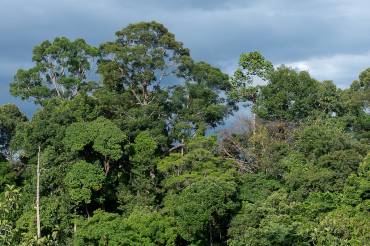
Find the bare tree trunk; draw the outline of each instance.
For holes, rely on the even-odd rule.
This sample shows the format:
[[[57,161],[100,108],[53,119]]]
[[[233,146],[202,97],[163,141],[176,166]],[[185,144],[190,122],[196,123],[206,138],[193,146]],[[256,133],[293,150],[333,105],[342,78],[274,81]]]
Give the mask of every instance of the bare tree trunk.
[[[74,224],[73,228],[74,236],[76,235],[77,229],[77,221],[76,220],[78,219],[74,218]],[[76,212],[75,211],[75,213],[76,213]]]
[[[184,156],[184,138],[182,138],[181,143],[182,144],[181,149],[181,156]]]
[[[253,136],[255,134],[256,130],[256,115],[257,114],[253,113],[252,126]]]
[[[110,170],[110,162],[109,158],[105,158],[104,162],[104,166],[105,176],[107,176]]]
[[[56,81],[55,75],[52,75],[51,80],[53,84],[59,98],[62,98],[61,94],[59,90],[59,87]]]
[[[75,214],[73,221],[73,239],[75,242],[77,231],[77,217],[76,219],[77,215],[76,217],[77,213],[76,208],[74,208],[74,216]]]
[[[37,229],[37,238],[41,238],[41,234],[40,219],[40,156],[41,148],[39,145],[38,154],[37,168],[36,193],[36,211]]]
[[[85,202],[85,210],[88,218],[89,220],[90,216],[87,205]]]

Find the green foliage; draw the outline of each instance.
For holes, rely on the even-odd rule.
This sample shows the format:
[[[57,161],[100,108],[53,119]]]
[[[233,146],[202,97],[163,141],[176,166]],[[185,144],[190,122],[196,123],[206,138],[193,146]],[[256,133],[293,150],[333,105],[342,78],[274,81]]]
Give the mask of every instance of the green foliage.
[[[100,153],[105,157],[113,160],[117,160],[121,157],[123,153],[121,145],[125,140],[126,138],[125,134],[117,127],[111,122],[102,118],[98,118],[91,126],[91,133],[95,133],[95,137],[93,147],[96,151]]]
[[[334,186],[335,182],[335,172],[327,168],[321,168],[311,164],[305,165],[298,165],[291,168],[289,172],[285,174],[284,179],[285,183],[290,189],[294,190],[298,193],[297,195],[305,196],[309,193],[313,191],[335,191],[339,189],[338,187]]]
[[[209,228],[208,230],[211,235],[220,228],[217,228],[219,221],[226,216],[227,212],[235,208],[235,204],[232,199],[236,191],[236,183],[232,181],[232,178],[227,179],[227,177],[208,177],[191,184],[184,189],[177,195],[171,195],[165,199],[165,209],[176,219],[176,223],[179,235],[184,239],[188,241],[203,240],[210,242],[212,238],[207,239],[203,233],[204,228]]]
[[[64,143],[69,148],[74,151],[81,151],[86,146],[92,143],[93,149],[105,157],[111,158],[113,160],[117,160],[121,157],[123,153],[121,145],[124,141],[126,137],[124,134],[115,124],[108,120],[103,118],[99,118],[94,121],[89,123],[85,123],[79,122],[72,124],[66,131],[66,135]]]
[[[339,89],[336,86],[332,81],[323,81],[323,82],[319,84],[317,98],[318,96],[318,104],[320,111],[327,115],[332,115],[334,116],[341,115],[345,114],[347,110],[346,109],[343,102],[343,92]]]
[[[234,143],[239,149],[246,148],[249,155],[255,147],[260,155],[251,155],[258,160],[263,161],[263,156],[267,156],[269,161],[265,162],[264,169],[277,169],[282,176],[271,175],[263,170],[258,170],[257,174],[243,174],[239,194],[242,204],[240,211],[234,216],[228,228],[229,245],[335,245],[361,245],[368,240],[366,231],[367,223],[369,217],[368,210],[369,192],[368,157],[363,159],[364,154],[369,151],[369,146],[360,143],[351,133],[347,132],[342,121],[329,119],[325,117],[318,120],[311,120],[298,126],[292,134],[285,133],[285,140],[274,133],[268,125],[264,130],[257,127],[252,135],[248,135],[241,141],[237,141],[237,134],[228,144]],[[278,149],[269,148],[276,140],[285,142],[289,147],[280,158],[274,159],[274,153],[278,153]]]
[[[16,173],[11,163],[7,162],[0,162],[0,193],[3,192],[7,184],[8,185],[14,185],[16,180]]]
[[[28,99],[32,99],[37,103],[44,103],[45,99],[55,97],[63,99],[69,99],[82,92],[89,92],[94,86],[94,82],[88,81],[87,74],[91,67],[92,58],[97,56],[97,49],[90,46],[82,39],[78,39],[71,41],[65,37],[57,37],[53,42],[45,41],[33,49],[33,55],[32,60],[36,63],[35,66],[27,70],[19,69],[16,74],[13,81],[10,85],[10,90],[13,95],[19,97],[24,100]]]
[[[143,105],[151,104],[154,95],[149,91],[151,86],[161,83],[162,78],[172,75],[177,75],[185,64],[191,62],[188,50],[182,47],[182,43],[175,40],[175,36],[166,29],[162,24],[155,22],[140,22],[142,23],[132,24],[121,30],[116,33],[116,41],[102,44],[100,48],[102,56],[99,62],[99,67],[98,71],[102,74],[104,84],[109,88],[118,92],[129,91],[135,99],[136,103]]]
[[[268,120],[283,120],[299,122],[310,116],[319,114],[331,117],[342,116],[348,112],[345,108],[342,98],[342,91],[338,89],[331,81],[325,81],[321,83],[310,76],[308,72],[299,72],[291,68],[285,66],[281,66],[276,69],[273,68],[272,64],[268,61],[258,52],[244,53],[240,58],[239,67],[236,71],[232,80],[233,88],[232,92],[230,96],[242,101],[248,101],[253,103],[253,110],[260,118]],[[252,82],[257,79],[261,79],[266,81],[267,85],[257,86],[252,86]]]
[[[281,183],[274,179],[269,178],[269,177],[262,173],[255,174],[245,173],[241,178],[240,192],[239,198],[243,201],[247,201],[251,203],[255,203],[261,201],[265,199],[273,192],[279,189],[282,185]]]
[[[187,80],[184,85],[176,85],[171,90],[171,108],[174,114],[171,117],[171,132],[174,138],[179,141],[192,135],[197,131],[204,131],[209,127],[215,127],[217,124],[222,123],[223,119],[230,113],[233,108],[233,102],[221,96],[222,91],[229,91],[231,87],[228,76],[217,69],[204,62],[193,63],[190,71],[192,75]]]
[[[118,203],[120,204],[119,209],[126,214],[132,211],[137,206],[145,206],[154,205],[158,190],[158,179],[156,171],[156,164],[159,160],[158,155],[158,145],[157,140],[153,138],[151,134],[147,131],[143,131],[139,133],[130,147],[130,174],[127,181],[123,183],[121,183],[117,190],[116,194]]]
[[[63,238],[67,238],[71,232],[70,223],[74,216],[71,212],[74,204],[71,204],[69,199],[65,198],[69,195],[66,194],[61,196],[53,195],[46,197],[42,197],[41,201],[42,221],[42,235],[45,235],[45,237],[51,237],[47,240],[61,241]],[[79,181],[86,183],[86,179]],[[81,190],[85,189],[87,187],[85,186]]]
[[[34,48],[33,55],[34,66],[29,69],[19,69],[10,86],[13,95],[40,105],[29,122],[16,106],[8,104],[0,107],[0,245],[365,245],[369,242],[370,166],[370,117],[369,113],[370,69],[364,70],[348,89],[339,89],[330,81],[317,81],[307,72],[301,72],[285,66],[275,67],[258,52],[245,53],[241,55],[238,68],[232,77],[205,62],[193,61],[188,51],[163,24],[155,22],[142,22],[129,25],[116,33],[116,39],[94,48],[81,39],[73,41],[63,37],[43,42]],[[241,130],[227,126],[229,132],[221,134],[215,130],[243,101],[252,104],[253,122],[240,122]],[[35,217],[36,166],[39,160],[41,165],[40,180],[41,235],[38,239]],[[97,81],[90,81],[90,74],[96,66],[100,76],[92,76]]]
[[[17,229],[15,225],[16,216],[19,208],[19,202],[20,190],[13,186],[7,185],[6,189],[3,195],[5,196],[0,199],[0,241],[1,245],[14,245],[14,243],[17,239],[16,237]]]
[[[226,161],[218,156],[216,150],[217,147],[215,138],[209,137],[199,136],[190,141],[187,145],[186,154],[177,153],[173,153],[159,162],[157,168],[164,176],[162,183],[163,187],[169,191],[169,193],[176,192],[197,181],[202,180],[205,176],[221,177],[223,176],[231,181],[235,171],[232,168],[232,163]]]
[[[365,202],[370,199],[370,154],[369,152],[363,160],[360,165],[357,173],[352,173],[347,180],[347,183],[343,190],[344,196],[344,203],[354,206]]]
[[[331,152],[347,149],[353,145],[353,141],[350,135],[344,131],[344,129],[337,125],[325,122],[319,121],[317,122],[310,122],[297,133],[297,149],[302,153],[312,159],[316,159],[322,156]]]
[[[369,242],[370,238],[368,230],[370,226],[369,217],[369,211],[362,211],[358,209],[347,206],[343,206],[329,213],[320,221],[319,225],[315,229],[313,234],[313,238],[317,245],[365,245]]]
[[[296,209],[296,204],[288,200],[288,194],[283,190],[274,192],[264,200],[254,203],[244,202],[241,211],[234,217],[229,230],[229,245],[285,245],[290,244],[309,245],[307,235],[301,231],[301,227],[305,224],[298,218],[294,218],[294,213]]]
[[[65,129],[71,124],[77,121],[91,121],[97,118],[98,113],[95,107],[95,101],[93,98],[83,95],[79,95],[68,101],[51,100],[40,110],[36,111],[31,121],[22,123],[17,128],[16,134],[12,140],[11,146],[13,150],[21,152],[22,156],[29,158],[36,155],[37,148],[34,147],[40,145],[43,150],[48,146],[52,146],[57,150],[64,148],[63,144],[63,140],[65,133]]]
[[[308,116],[313,111],[314,111],[317,104],[317,94],[319,82],[312,78],[310,76],[307,72],[296,72],[296,71],[286,67],[280,67],[273,73],[269,82],[266,86],[261,87],[260,92],[257,98],[254,106],[254,110],[260,118],[272,120],[286,120],[295,121],[300,120]]]
[[[123,154],[122,145],[126,139],[126,136],[114,123],[107,119],[101,117],[91,122],[77,122],[70,125],[66,130],[64,141],[65,146],[73,151],[83,151],[87,146],[92,145],[93,150],[103,156],[104,160],[104,169],[106,174],[108,174],[110,167],[110,160],[116,161],[120,159]]]
[[[244,53],[240,56],[239,61],[239,65],[233,76],[232,81],[233,89],[230,94],[231,98],[242,100],[250,101],[254,102],[256,98],[257,89],[252,87],[252,84],[255,78],[256,79],[268,80],[273,72],[274,70],[272,63],[264,58],[260,52],[254,51],[255,52]]]
[[[328,191],[337,191],[342,189],[345,181],[350,174],[357,171],[359,164],[363,157],[358,144],[354,139],[339,126],[328,123],[316,122],[303,127],[297,134],[296,149],[308,158],[308,162],[295,165],[291,165],[289,169],[290,171],[285,175],[285,179],[291,188],[298,189],[305,194],[313,190]]]
[[[72,165],[65,178],[65,183],[68,193],[73,201],[77,204],[83,203],[88,204],[91,202],[92,192],[94,191],[98,191],[102,188],[105,178],[103,170],[99,166],[92,164],[88,163],[84,161],[80,161]]]
[[[176,152],[164,159],[158,165],[158,169],[166,176],[162,183],[167,192],[164,204],[164,210],[169,214],[175,218],[178,231],[181,238],[189,242],[197,242],[210,243],[214,240],[222,240],[224,232],[221,225],[227,221],[227,213],[236,207],[235,198],[237,186],[236,182],[235,173],[233,168],[226,170],[232,166],[217,156],[216,151],[217,146],[214,138],[210,137],[197,137],[188,143],[185,155]],[[202,234],[203,228],[207,228],[207,234]]]
[[[137,165],[142,165],[146,168],[150,168],[149,164],[153,161],[153,156],[155,156],[155,153],[157,149],[157,142],[151,137],[149,133],[144,131],[139,134],[135,139],[133,146],[134,151],[133,162],[139,164]]]
[[[132,146],[134,153],[132,156],[132,166],[131,170],[133,174],[131,178],[131,184],[134,190],[137,190],[141,192],[146,192],[152,191],[153,186],[155,186],[155,166],[157,161],[156,153],[158,146],[157,142],[153,138],[148,132],[144,131],[139,133],[134,142]]]
[[[173,221],[169,218],[164,216],[157,212],[144,207],[140,208],[139,207],[126,218],[124,218],[117,214],[109,213],[100,210],[96,210],[93,217],[88,220],[83,221],[78,225],[78,229],[75,241],[75,245],[175,245],[174,242],[176,238],[176,235],[172,226]]]
[[[17,125],[21,123],[21,122],[25,122],[27,119],[24,114],[20,111],[16,105],[10,104],[7,104],[0,106],[0,161],[4,158],[10,159],[11,157],[10,145],[11,141],[15,134]]]
[[[368,108],[369,106],[370,80],[370,68],[367,68],[367,69],[361,72],[359,76],[359,79],[354,81],[353,82],[350,88],[352,92],[353,91],[358,93],[356,94],[358,95],[354,94],[355,98],[359,104],[360,103],[362,107]]]

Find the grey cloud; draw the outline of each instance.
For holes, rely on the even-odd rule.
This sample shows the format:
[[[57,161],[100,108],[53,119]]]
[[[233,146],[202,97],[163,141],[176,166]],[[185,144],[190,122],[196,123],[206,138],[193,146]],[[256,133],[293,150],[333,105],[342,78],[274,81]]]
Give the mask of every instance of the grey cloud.
[[[6,88],[17,68],[31,65],[32,48],[45,39],[52,39],[57,36],[66,36],[70,38],[82,37],[94,45],[114,38],[114,32],[132,22],[155,20],[162,22],[190,49],[195,59],[204,60],[222,68],[228,72],[232,72],[236,65],[240,53],[253,50],[259,50],[275,64],[295,64],[305,62],[310,65],[314,75],[323,78],[333,76],[334,81],[342,86],[348,85],[359,73],[358,69],[369,66],[368,61],[359,57],[369,52],[370,34],[368,30],[370,2],[365,0],[315,0],[311,1],[283,0],[256,0],[252,1],[234,0],[142,0],[130,1],[108,0],[82,0],[78,1],[68,0],[58,1],[36,0],[2,0],[0,6],[0,86],[1,91],[0,104],[11,100]],[[330,64],[325,67],[340,66],[345,72],[332,73],[328,70],[314,68],[313,61]],[[338,62],[338,55],[358,59],[352,62]]]

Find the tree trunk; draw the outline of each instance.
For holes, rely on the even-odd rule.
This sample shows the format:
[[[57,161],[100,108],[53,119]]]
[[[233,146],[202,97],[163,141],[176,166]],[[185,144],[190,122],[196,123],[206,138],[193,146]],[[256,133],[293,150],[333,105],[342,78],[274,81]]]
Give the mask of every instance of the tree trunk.
[[[73,225],[73,238],[74,242],[76,240],[77,230],[77,213],[76,208],[74,208],[74,212]]]
[[[212,230],[212,226],[210,222],[209,227],[209,237],[210,245],[213,246]]]
[[[144,105],[147,105],[148,103],[148,82],[146,81],[144,81],[142,85],[143,102]]]
[[[85,209],[88,219],[90,219],[90,216],[87,205],[85,202]]]
[[[109,172],[110,168],[109,158],[105,158],[104,163],[104,168],[106,177],[107,176]]]
[[[184,156],[184,138],[182,138],[181,143],[182,147],[181,145],[181,156]]]
[[[74,212],[75,215],[74,220],[74,224],[73,228],[74,236],[76,235],[77,229],[77,217],[76,219],[77,212],[75,207]]]
[[[59,90],[59,87],[56,81],[56,77],[57,76],[53,75],[51,76],[51,80],[53,84],[59,98],[62,98],[61,94]]]
[[[252,126],[253,136],[255,134],[256,130],[256,115],[257,114],[253,113]]]
[[[37,238],[41,238],[41,234],[40,219],[40,156],[41,148],[39,145],[38,154],[37,169],[36,191],[36,212],[37,230]]]

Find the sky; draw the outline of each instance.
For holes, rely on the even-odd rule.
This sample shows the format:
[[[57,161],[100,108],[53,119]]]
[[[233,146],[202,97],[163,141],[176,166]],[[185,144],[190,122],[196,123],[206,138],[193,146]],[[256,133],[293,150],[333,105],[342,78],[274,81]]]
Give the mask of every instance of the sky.
[[[9,94],[9,85],[17,69],[32,67],[32,48],[45,40],[51,40],[58,36],[65,36],[72,39],[83,38],[90,44],[95,45],[114,39],[114,33],[131,23],[154,20],[162,23],[189,49],[195,60],[202,60],[212,64],[231,74],[237,66],[239,55],[244,52],[257,50],[276,65],[285,64],[301,70],[307,70],[318,80],[333,80],[339,87],[344,88],[357,78],[359,73],[370,65],[370,1],[366,0],[207,0],[62,0],[0,0],[0,105],[6,103],[15,103],[30,116],[36,107],[29,102],[22,102]]]

